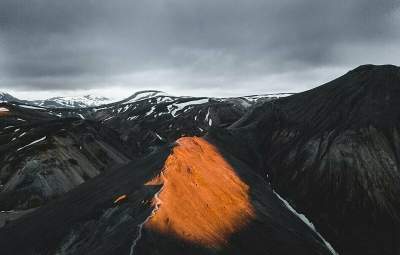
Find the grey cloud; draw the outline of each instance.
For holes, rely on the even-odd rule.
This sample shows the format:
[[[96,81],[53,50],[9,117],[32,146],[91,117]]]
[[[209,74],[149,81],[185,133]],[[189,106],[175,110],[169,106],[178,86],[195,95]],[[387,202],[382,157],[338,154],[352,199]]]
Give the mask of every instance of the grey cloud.
[[[229,88],[239,87],[247,81],[265,81],[265,77],[290,74],[293,85],[284,84],[283,90],[292,90],[317,68],[345,69],[372,60],[381,63],[400,64],[395,56],[388,54],[379,55],[379,45],[400,43],[399,14],[399,2],[395,0],[343,0],[333,1],[311,0],[284,0],[276,1],[244,0],[240,1],[222,0],[218,1],[210,0],[139,0],[135,1],[123,0],[78,0],[1,0],[0,7],[0,87],[27,90],[55,90],[85,88],[89,89],[116,83],[129,87],[142,86],[143,80],[134,78],[141,73],[159,75],[160,71],[168,71],[168,85],[187,90],[217,86]],[[278,86],[265,84],[265,91]],[[363,47],[364,51],[352,50]],[[161,87],[165,84],[153,84]],[[248,87],[249,92],[254,88]],[[347,56],[340,56],[341,52]]]

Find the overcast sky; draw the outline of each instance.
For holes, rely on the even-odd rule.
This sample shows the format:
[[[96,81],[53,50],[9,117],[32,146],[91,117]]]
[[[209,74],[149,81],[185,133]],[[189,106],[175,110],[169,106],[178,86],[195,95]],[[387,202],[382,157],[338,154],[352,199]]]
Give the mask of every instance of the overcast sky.
[[[82,94],[91,93],[120,97],[145,89],[157,89],[179,95],[231,96],[261,93],[302,91],[328,81],[361,64],[400,64],[400,0],[394,0],[238,0],[0,0],[0,90],[14,93],[18,96],[42,98],[56,94]]]

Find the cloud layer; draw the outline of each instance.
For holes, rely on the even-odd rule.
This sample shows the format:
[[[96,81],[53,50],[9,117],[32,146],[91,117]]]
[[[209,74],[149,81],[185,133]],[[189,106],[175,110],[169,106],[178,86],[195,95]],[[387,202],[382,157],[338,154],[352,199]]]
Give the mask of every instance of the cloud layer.
[[[314,86],[358,65],[368,63],[382,64],[386,63],[399,64],[400,48],[400,5],[398,0],[340,0],[336,1],[314,0],[244,0],[240,1],[224,0],[137,0],[133,1],[125,0],[1,0],[0,5],[0,88],[21,91],[36,91],[96,89],[100,90],[115,87],[132,91],[149,87],[192,94],[201,93],[232,94],[279,91],[294,91]]]

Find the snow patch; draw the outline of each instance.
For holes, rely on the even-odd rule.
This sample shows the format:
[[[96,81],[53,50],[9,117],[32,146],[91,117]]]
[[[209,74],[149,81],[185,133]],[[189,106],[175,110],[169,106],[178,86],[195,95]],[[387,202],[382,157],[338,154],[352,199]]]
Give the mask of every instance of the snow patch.
[[[182,103],[178,103],[174,104],[168,106],[168,110],[173,117],[176,117],[178,112],[182,110],[186,107],[193,105],[205,104],[210,100],[207,98],[205,99],[199,99]]]
[[[145,91],[141,92],[138,92],[136,93],[132,96],[125,102],[122,103],[127,104],[128,104],[136,102],[141,100],[154,98],[155,97],[165,97],[170,99],[166,93],[159,91]],[[158,103],[158,98],[157,101]]]
[[[42,106],[52,107],[57,108],[80,108],[93,107],[102,105],[107,104],[112,102],[112,100],[108,98],[90,95],[85,95],[84,96],[80,96],[58,97],[54,97],[46,100],[42,100],[34,101],[35,105]]]
[[[145,115],[146,116],[148,116],[154,112],[156,108],[154,105]]]
[[[126,119],[129,121],[134,120],[138,118],[140,116],[133,116]]]

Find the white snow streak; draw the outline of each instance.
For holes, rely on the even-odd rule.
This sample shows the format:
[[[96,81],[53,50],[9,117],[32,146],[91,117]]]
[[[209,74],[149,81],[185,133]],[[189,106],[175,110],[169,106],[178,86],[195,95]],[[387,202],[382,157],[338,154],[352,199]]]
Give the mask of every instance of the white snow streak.
[[[159,134],[155,132],[155,134],[159,140],[160,139],[162,142],[164,140]]]
[[[213,122],[211,118],[210,117],[210,109],[209,107],[206,115],[205,120],[206,121],[208,121],[208,125],[211,126],[212,126],[212,122]]]
[[[208,108],[208,111],[206,115],[205,120],[208,121],[210,113],[210,108]]]
[[[28,105],[19,105],[20,107],[30,109],[40,110],[44,110],[44,108],[37,107]]]
[[[16,211],[14,210],[11,210],[7,211],[0,211],[0,213],[13,213]]]
[[[112,119],[113,118],[115,117],[113,116],[109,116],[111,117],[107,117],[107,118],[102,121],[105,122]]]
[[[45,136],[41,138],[32,142],[29,144],[17,149],[17,151],[19,151],[25,148],[40,142],[45,140],[47,137]]]
[[[335,255],[339,255],[333,248],[321,235],[316,229],[312,222],[304,215],[299,213],[283,198],[276,192],[273,189],[273,192],[285,205],[288,209],[305,223],[311,230],[318,235],[321,240],[325,243],[326,247],[330,250],[331,254]]]
[[[134,253],[134,249],[140,239],[141,239],[142,235],[142,231],[143,227],[156,213],[159,209],[160,206],[162,202],[159,198],[159,194],[162,192],[163,188],[161,188],[154,196],[154,198],[153,198],[155,202],[154,208],[150,215],[140,224],[138,226],[138,235],[133,242],[130,249],[130,255],[133,255]]]

